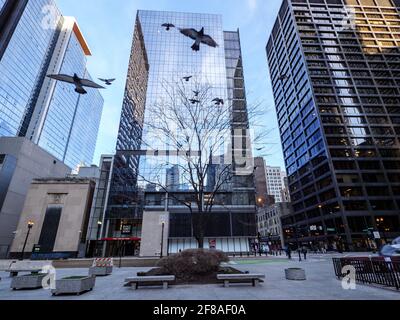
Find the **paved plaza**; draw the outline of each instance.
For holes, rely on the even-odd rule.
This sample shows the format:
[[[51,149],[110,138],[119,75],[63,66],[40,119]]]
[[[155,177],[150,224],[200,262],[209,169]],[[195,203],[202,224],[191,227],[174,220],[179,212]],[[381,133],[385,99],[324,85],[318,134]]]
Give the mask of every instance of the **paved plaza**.
[[[113,274],[105,278],[97,278],[95,287],[93,291],[79,296],[65,296],[53,297],[49,291],[41,289],[30,291],[11,291],[10,286],[11,280],[8,273],[0,272],[0,300],[237,300],[380,300],[400,300],[400,291],[363,285],[357,285],[356,290],[343,290],[340,282],[335,276],[332,261],[332,255],[311,255],[307,261],[300,262],[295,259],[289,261],[283,257],[273,258],[263,258],[237,259],[231,262],[232,266],[242,271],[248,271],[252,273],[262,273],[266,275],[266,281],[260,286],[255,288],[245,285],[241,285],[224,288],[220,285],[197,285],[173,286],[167,291],[157,288],[144,288],[137,291],[124,287],[124,279],[131,276],[135,276],[137,272],[146,271],[152,268],[114,268]],[[284,270],[289,267],[303,267],[307,273],[308,280],[301,282],[286,281]],[[76,276],[87,275],[88,269],[57,269],[57,279],[67,276]]]

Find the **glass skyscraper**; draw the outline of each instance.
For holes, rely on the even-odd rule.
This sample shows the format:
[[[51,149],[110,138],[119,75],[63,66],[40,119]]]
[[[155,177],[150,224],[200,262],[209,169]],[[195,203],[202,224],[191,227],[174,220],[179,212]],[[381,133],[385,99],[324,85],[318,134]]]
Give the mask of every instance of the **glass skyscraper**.
[[[146,124],[152,121],[154,106],[169,99],[165,89],[172,84],[183,84],[190,94],[201,86],[208,86],[210,96],[223,99],[226,105],[232,106],[233,114],[229,114],[228,145],[236,137],[230,136],[233,131],[241,138],[247,135],[249,126],[248,120],[239,31],[224,32],[221,15],[170,12],[146,11],[138,11],[125,97],[117,146],[117,155],[113,158],[112,173],[108,172],[103,176],[111,178],[107,203],[98,208],[101,212],[96,217],[104,217],[101,226],[100,237],[141,236],[142,218],[144,212],[164,210],[166,200],[165,191],[157,186],[154,179],[160,180],[167,184],[171,179],[171,172],[175,172],[170,190],[175,194],[168,201],[171,227],[169,233],[169,253],[176,252],[186,244],[195,244],[190,213],[176,199],[180,197],[191,197],[192,188],[183,178],[182,165],[175,155],[159,155],[149,156],[146,151],[176,152],[168,140],[156,135]],[[216,205],[214,220],[208,229],[206,237],[218,238],[217,246],[226,251],[249,251],[249,240],[256,236],[254,181],[251,174],[246,176],[238,174],[225,186],[218,203],[224,201],[224,207]],[[193,28],[199,31],[202,27],[219,44],[215,49],[202,44],[201,51],[195,52],[191,48],[192,41],[180,33],[178,28]],[[164,170],[155,176],[151,175],[152,169],[162,162]],[[167,31],[161,26],[165,23],[172,23],[177,27]],[[209,173],[219,171],[223,166],[216,165]],[[236,172],[244,168],[234,164]],[[184,77],[191,77],[190,81],[185,82]],[[130,234],[122,232],[125,230],[133,230]],[[248,155],[249,150],[239,150]],[[132,104],[132,96],[136,97],[136,101]],[[105,156],[104,161],[110,161]]]
[[[21,11],[19,21],[9,21],[4,25],[0,25],[3,31],[9,31],[11,25],[15,26],[6,43],[0,43],[5,48],[4,53],[0,58],[0,136],[14,136],[25,137],[31,140],[69,166],[73,168],[82,163],[91,164],[92,162],[103,105],[103,100],[98,90],[89,90],[87,96],[80,96],[75,92],[72,85],[48,79],[45,75],[53,73],[77,74],[82,77],[91,78],[86,68],[86,56],[92,55],[76,22],[73,18],[63,17],[57,8],[54,0],[39,0],[37,1],[28,1]],[[11,17],[12,10],[17,10],[13,6],[14,1],[3,1],[3,8],[9,8],[7,17]]]
[[[282,218],[288,243],[297,238],[304,242],[356,250],[366,249],[389,241],[400,234],[400,146],[399,142],[400,90],[400,26],[399,3],[388,0],[284,0],[267,46],[267,52],[281,136],[295,215]],[[374,239],[372,231],[380,232],[380,239]]]

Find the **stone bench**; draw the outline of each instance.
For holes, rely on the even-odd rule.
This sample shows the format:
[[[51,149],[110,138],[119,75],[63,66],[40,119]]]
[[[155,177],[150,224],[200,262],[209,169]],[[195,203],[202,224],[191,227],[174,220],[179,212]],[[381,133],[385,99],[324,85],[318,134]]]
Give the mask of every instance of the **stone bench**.
[[[141,286],[148,285],[146,286],[153,285],[157,285],[159,284],[163,286],[163,289],[168,289],[168,287],[170,283],[175,281],[175,276],[148,276],[142,277],[138,276],[136,277],[127,278],[125,281],[126,282],[125,286],[130,287],[134,290],[138,289],[140,284],[140,286]]]
[[[254,287],[256,286],[265,279],[265,275],[261,274],[219,274],[218,276],[217,274],[217,279],[223,281],[224,283],[224,287],[229,287],[230,283],[230,282],[235,283],[241,284],[243,283],[247,283],[251,282]]]
[[[53,262],[49,261],[16,261],[10,265],[8,269],[3,271],[9,272],[11,277],[16,277],[20,273],[38,273],[42,271],[45,266],[51,266]]]

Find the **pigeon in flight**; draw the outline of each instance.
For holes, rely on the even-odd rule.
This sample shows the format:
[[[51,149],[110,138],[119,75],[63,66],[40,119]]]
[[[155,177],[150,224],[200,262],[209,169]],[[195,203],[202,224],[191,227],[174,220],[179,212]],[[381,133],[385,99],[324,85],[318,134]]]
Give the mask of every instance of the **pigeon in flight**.
[[[288,77],[285,73],[285,75],[281,75],[278,79],[278,80],[283,81],[288,79]]]
[[[204,34],[204,27],[199,31],[194,30],[196,29],[180,29],[180,32],[184,35],[194,40],[195,40],[195,42],[192,47],[191,47],[193,51],[199,51],[200,49],[200,44],[202,43],[207,45],[211,47],[218,47],[218,45],[216,42],[211,36]]]
[[[175,28],[175,25],[170,23],[165,23],[161,25],[163,26],[161,27],[165,27],[166,29],[166,31],[170,31],[171,28]]]
[[[220,106],[220,105],[224,105],[224,100],[219,98],[216,98],[211,101],[216,103],[215,104],[215,105]]]
[[[189,101],[193,104],[199,103],[201,102],[197,99],[190,99]]]
[[[193,92],[196,98],[197,97],[198,97],[200,93],[200,91],[193,91]]]
[[[189,82],[192,77],[193,76],[186,76],[188,77],[183,77],[183,81],[184,80],[187,82]]]
[[[101,86],[90,80],[81,78],[76,74],[73,76],[66,75],[62,74],[58,74],[60,75],[47,75],[47,78],[48,77],[55,80],[72,84],[76,85],[75,86],[75,92],[79,93],[80,94],[87,94],[87,91],[82,87],[87,87],[99,89],[106,89],[102,86]]]
[[[109,86],[112,85],[112,81],[113,82],[117,79],[105,79],[99,78],[100,81],[105,82],[105,84]]]

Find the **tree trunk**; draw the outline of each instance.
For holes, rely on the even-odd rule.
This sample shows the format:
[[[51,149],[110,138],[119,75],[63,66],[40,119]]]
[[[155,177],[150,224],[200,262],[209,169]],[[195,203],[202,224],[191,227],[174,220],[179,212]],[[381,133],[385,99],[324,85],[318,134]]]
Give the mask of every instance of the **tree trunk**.
[[[205,232],[204,227],[204,218],[203,213],[197,212],[193,214],[193,222],[194,236],[198,244],[199,249],[204,249],[204,236]]]
[[[199,249],[204,249],[204,237],[200,237],[196,240],[198,241],[198,245]]]

